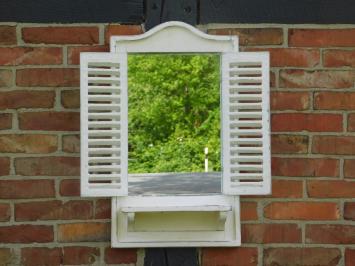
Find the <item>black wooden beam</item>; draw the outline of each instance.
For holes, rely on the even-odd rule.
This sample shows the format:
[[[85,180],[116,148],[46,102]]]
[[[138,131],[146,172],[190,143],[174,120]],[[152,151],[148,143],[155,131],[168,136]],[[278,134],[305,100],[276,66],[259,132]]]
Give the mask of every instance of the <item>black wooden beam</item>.
[[[295,24],[299,23],[330,24],[355,24],[355,0],[274,0],[270,1],[262,0],[100,0],[0,0],[0,22],[64,23],[107,22],[113,22],[133,24],[146,23],[146,28],[149,29],[161,23],[172,20],[183,21],[193,25],[211,23],[276,23]]]
[[[203,24],[212,23],[267,23],[304,24],[308,23],[321,24],[337,24],[341,23],[348,24],[355,23],[355,0],[269,0],[271,1],[263,0],[200,0],[200,19],[199,23]]]
[[[144,19],[144,15],[143,0],[58,0],[0,0],[0,22],[21,22],[44,23],[81,23],[89,22],[94,23],[110,22],[133,23],[141,23]]]
[[[166,249],[166,251],[167,256],[168,266],[198,266],[198,253],[196,248],[170,248]]]
[[[198,254],[196,248],[150,248],[146,249],[145,253],[144,266],[199,266],[198,259]]]
[[[168,266],[166,255],[166,250],[163,248],[146,248],[145,251],[144,266]]]
[[[161,23],[175,20],[184,22],[193,25],[197,25],[197,16],[198,12],[197,7],[197,0],[146,0],[146,17],[145,26],[147,30]]]

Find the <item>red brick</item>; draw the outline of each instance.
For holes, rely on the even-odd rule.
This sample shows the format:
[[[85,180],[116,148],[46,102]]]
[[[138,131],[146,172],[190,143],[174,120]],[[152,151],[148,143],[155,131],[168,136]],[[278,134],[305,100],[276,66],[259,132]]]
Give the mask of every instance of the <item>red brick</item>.
[[[5,243],[41,243],[52,242],[54,234],[52,226],[40,225],[14,225],[10,226],[0,226],[0,242]]]
[[[324,110],[324,109],[333,110],[354,110],[355,108],[355,93],[345,92],[319,92],[314,94],[314,105],[315,109],[319,109]]]
[[[355,226],[350,225],[346,225],[318,224],[307,224],[306,227],[306,243],[310,243],[315,244],[315,243],[322,244],[355,244]]]
[[[261,45],[279,45],[283,43],[283,30],[280,28],[223,28],[221,29],[212,29],[208,30],[208,34],[223,35],[236,35],[239,37],[239,41],[240,45],[244,46]]]
[[[15,221],[25,221],[48,220],[59,220],[82,219],[91,219],[93,216],[93,203],[90,201],[78,200],[74,200],[66,202],[62,202],[58,200],[53,201],[37,202],[33,202],[19,203],[15,204]]]
[[[344,163],[344,177],[347,178],[355,178],[355,160],[352,160],[348,159],[350,160],[345,160]]]
[[[16,174],[20,175],[31,176],[80,176],[80,157],[34,157],[32,158],[15,158],[15,164]]]
[[[320,54],[318,50],[312,49],[306,49],[274,48],[269,50],[271,54],[270,61],[272,67],[314,67],[320,64]]]
[[[276,76],[275,72],[271,71],[270,72],[270,87],[272,88],[276,88]]]
[[[351,198],[355,197],[355,182],[342,180],[315,180],[311,181],[307,181],[307,187],[308,195],[309,197],[322,198]]]
[[[75,153],[79,153],[80,151],[80,136],[78,135],[66,135],[62,137],[62,142],[63,150],[64,152]]]
[[[12,125],[12,114],[8,113],[1,113],[0,116],[0,130],[5,129],[11,129]]]
[[[22,248],[21,251],[21,260],[22,264],[20,265],[29,266],[59,266],[61,265],[62,257],[62,249],[60,248],[55,248],[35,247],[31,247],[27,248]]]
[[[95,218],[98,219],[111,219],[111,199],[98,199],[96,202],[95,214]]]
[[[101,223],[97,222],[97,223],[91,222],[93,223],[78,223],[62,224],[58,225],[58,241],[63,242],[95,242],[110,241],[110,223]]]
[[[22,37],[24,42],[31,43],[59,44],[95,44],[99,42],[99,31],[98,27],[26,27],[22,29]]]
[[[107,52],[109,51],[109,47],[107,46],[77,46],[73,47],[68,47],[68,63],[72,65],[78,65],[80,62],[80,53],[83,52]]]
[[[273,180],[272,181],[272,193],[271,197],[276,198],[301,198],[303,195],[303,183],[302,181],[294,180],[287,180],[275,179]],[[269,197],[267,196],[262,196],[265,197]]]
[[[276,132],[283,131],[299,131],[322,132],[339,132],[343,130],[342,119],[342,114],[330,114],[294,113],[283,113],[281,114],[273,114],[272,116],[271,123],[272,131]]]
[[[236,248],[206,248],[202,249],[202,261],[201,265],[204,266],[258,266],[258,252],[257,248],[245,247],[238,247]]]
[[[120,35],[138,35],[143,33],[143,30],[141,26],[139,25],[108,25],[105,30],[105,42],[108,44],[110,42],[110,38],[111,36]]]
[[[13,75],[11,70],[8,70],[0,69],[0,87],[11,87],[13,84]]]
[[[80,130],[80,113],[76,112],[24,112],[19,114],[19,125],[20,129],[25,130],[37,130],[58,131],[76,131]]]
[[[280,70],[280,82],[279,84],[280,88],[327,88],[331,89],[340,88],[351,88],[354,86],[355,76],[355,71],[351,70],[308,70],[308,71],[296,69],[289,69],[285,70]]]
[[[62,48],[52,47],[16,47],[10,48],[4,47],[0,48],[0,65],[56,65],[62,63]]]
[[[78,246],[71,246],[69,247],[64,247],[63,250],[63,264],[68,265],[83,265],[81,264],[87,265],[95,263],[100,254],[99,248],[90,247]]]
[[[0,26],[0,44],[3,45],[9,45],[16,44],[17,42],[16,31],[16,27],[14,26]]]
[[[245,51],[270,51],[270,63],[271,67],[317,67],[320,63],[320,54],[319,50],[315,49],[288,48],[249,48]]]
[[[309,103],[309,93],[307,92],[272,92],[271,95],[271,109],[274,110],[304,110],[309,109],[310,104]]]
[[[355,249],[348,249],[348,247],[345,251],[345,266],[351,266],[355,265]]]
[[[345,202],[344,205],[344,219],[348,220],[352,220],[355,221],[355,202]]]
[[[309,138],[308,136],[296,135],[272,135],[271,138],[271,150],[273,154],[302,154],[307,153],[308,149]]]
[[[304,47],[348,47],[355,46],[355,29],[289,29],[289,46]]]
[[[0,176],[9,175],[10,171],[10,159],[6,157],[0,157]],[[1,194],[0,196],[1,198]]]
[[[5,203],[0,203],[0,222],[9,221],[9,220],[11,216],[11,208],[9,204]],[[1,255],[0,257],[1,259]]]
[[[355,67],[355,51],[353,50],[337,50],[333,49],[335,50],[328,50],[324,51],[323,56],[323,65],[326,67]]]
[[[55,196],[54,181],[50,180],[40,179],[42,180],[0,180],[0,199],[13,199],[34,198],[47,198]]]
[[[348,126],[347,130],[351,132],[355,131],[355,114],[353,113],[354,114],[349,114],[348,117]]]
[[[68,108],[79,108],[80,106],[80,90],[66,90],[61,92],[61,103],[63,107]]]
[[[24,90],[20,91],[10,91],[0,92],[0,110],[8,109],[29,108],[49,108],[53,107],[55,99],[55,95],[54,91],[27,91]]]
[[[259,243],[257,244],[266,243],[302,243],[302,231],[300,227],[295,224],[243,224],[241,229],[242,237],[242,243]]]
[[[7,153],[51,153],[56,151],[58,146],[57,136],[53,135],[35,134],[27,134],[29,135],[21,134],[5,134],[0,136],[0,152]]]
[[[79,86],[79,70],[74,68],[30,68],[26,69],[18,69],[16,72],[16,82],[17,86],[22,87],[75,87]]]
[[[16,258],[12,252],[11,249],[7,248],[0,248],[0,260],[1,266],[15,265],[16,261]]]
[[[277,220],[336,220],[340,217],[338,205],[336,203],[324,202],[273,202],[264,207],[264,214],[266,218]]]
[[[312,152],[318,154],[325,154],[346,155],[351,155],[355,154],[355,137],[345,136],[315,136],[313,139]]]
[[[80,180],[78,179],[64,179],[66,180],[62,180],[60,184],[60,195],[63,196],[80,196]]]
[[[272,182],[272,194],[270,195],[254,196],[248,196],[248,198],[302,198],[303,196],[303,181],[297,180],[274,179],[273,179]]]
[[[292,248],[289,247],[285,248],[268,248],[264,250],[264,266],[337,266],[341,258],[341,253],[339,249],[335,248]]]
[[[109,248],[109,247],[105,249],[105,263],[110,264],[135,264],[137,261],[137,250],[135,249],[125,249]]]
[[[255,202],[241,202],[240,208],[241,208],[240,212],[241,220],[244,221],[254,220],[258,220],[257,207],[257,203]]]
[[[339,177],[339,162],[337,159],[317,158],[278,158],[274,157],[276,158],[272,158],[272,174],[278,176],[289,176],[312,177]]]

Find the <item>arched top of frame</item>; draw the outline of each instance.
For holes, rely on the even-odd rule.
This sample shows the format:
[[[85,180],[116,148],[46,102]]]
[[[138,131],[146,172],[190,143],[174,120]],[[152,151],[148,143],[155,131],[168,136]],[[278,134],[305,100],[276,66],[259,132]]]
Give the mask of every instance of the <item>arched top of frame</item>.
[[[203,32],[186,23],[175,21],[170,21],[157,26],[143,34],[126,36],[111,36],[111,52],[144,53],[213,53],[234,52],[238,52],[238,36],[224,36],[210,35]]]

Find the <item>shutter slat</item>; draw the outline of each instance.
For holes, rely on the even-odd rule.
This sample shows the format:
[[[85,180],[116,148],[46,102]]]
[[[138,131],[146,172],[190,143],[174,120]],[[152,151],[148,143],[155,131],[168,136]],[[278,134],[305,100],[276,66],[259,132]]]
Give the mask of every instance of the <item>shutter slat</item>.
[[[243,94],[233,97],[231,97],[232,102],[239,101],[260,101],[261,99],[261,95],[248,95]]]
[[[223,181],[223,192],[227,194],[237,195],[254,194],[270,194],[271,184],[270,155],[269,102],[269,58],[267,53],[262,53],[258,52],[252,53],[227,53],[222,56],[222,106],[223,128],[222,132],[223,136],[223,171],[222,175]]]
[[[235,158],[231,157],[231,161],[233,161],[233,159],[236,163],[245,162],[261,162],[263,161],[263,157],[261,156],[239,156]]]
[[[262,71],[259,67],[259,69],[254,68],[250,68],[246,67],[247,68],[231,68],[231,72],[229,73],[234,74],[250,75],[254,75],[259,74],[259,76],[262,72]]]
[[[118,122],[119,121],[113,122],[101,121],[97,121],[93,122],[89,121],[88,123],[88,127],[91,128],[119,128],[120,126]]]
[[[259,112],[232,112],[234,113],[230,115],[232,119],[233,118],[247,118],[260,119],[262,118],[262,114]]]
[[[119,148],[90,148],[90,155],[108,155],[119,154],[121,151],[121,149]]]
[[[116,112],[111,112],[109,113],[89,113],[88,117],[90,118],[88,119],[118,119],[120,115],[120,113]]]
[[[231,109],[231,112],[236,112],[240,110],[249,110],[260,109],[260,111],[262,107],[262,103],[237,103],[239,104],[235,104]]]
[[[117,144],[119,140],[120,139],[100,139],[102,140],[96,139],[89,139],[88,141],[89,145],[108,145],[112,146]]]
[[[119,76],[119,69],[115,69],[113,70],[109,69],[95,68],[89,68],[88,70],[88,74],[91,75],[106,75]]]
[[[120,110],[120,104],[91,104],[88,108],[89,111],[101,111],[110,110],[119,112]]]
[[[120,87],[116,86],[88,86],[89,94],[94,92],[97,93],[117,93],[117,95],[120,91]]]
[[[231,128],[240,127],[261,127],[262,123],[261,122],[247,121],[241,121],[239,122],[234,122],[230,124]]]
[[[120,134],[120,130],[90,130],[89,135],[90,136],[105,136],[109,137],[118,136],[119,138]]]
[[[89,163],[109,163],[120,162],[120,157],[89,157]]]
[[[110,167],[111,166],[89,166],[88,168],[90,173],[91,172],[120,172],[120,169],[114,166]]]
[[[119,102],[121,98],[119,97],[121,96],[109,95],[89,95],[88,100],[91,101],[104,101]]]
[[[126,55],[110,53],[82,53],[81,56],[81,166],[81,192],[83,196],[123,196],[128,194],[127,165],[128,160],[127,156],[128,152],[127,129],[127,106],[128,106],[126,73],[127,69]]]
[[[248,78],[244,77],[240,78],[235,78],[231,77],[230,79],[230,83],[232,84],[237,82],[238,83],[244,83],[248,84],[251,83],[260,84],[262,81],[262,79],[257,77],[253,77],[252,79],[252,77]]]
[[[261,139],[253,138],[255,139],[249,138],[241,138],[243,139],[238,138],[238,139],[232,141],[233,144],[250,145],[261,145],[262,143],[262,139],[260,138]]]
[[[231,155],[236,154],[242,154],[242,153],[246,154],[251,153],[262,153],[263,150],[262,147],[231,147],[230,150]]]

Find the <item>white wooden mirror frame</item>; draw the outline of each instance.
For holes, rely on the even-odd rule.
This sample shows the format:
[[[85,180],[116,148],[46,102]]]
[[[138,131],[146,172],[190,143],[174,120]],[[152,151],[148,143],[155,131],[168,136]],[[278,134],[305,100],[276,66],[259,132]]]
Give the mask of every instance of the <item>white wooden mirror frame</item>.
[[[269,55],[265,52],[242,53],[238,51],[238,38],[234,36],[220,36],[208,35],[183,22],[166,22],[141,35],[133,36],[111,36],[111,53],[81,53],[81,192],[83,196],[112,196],[112,229],[111,242],[113,247],[236,246],[240,245],[240,204],[239,195],[267,194],[271,191],[269,107]],[[221,101],[222,179],[222,190],[220,194],[188,195],[130,195],[128,187],[128,112],[127,57],[128,53],[219,53],[221,57]],[[107,184],[99,183],[102,176],[112,181]],[[108,145],[105,149],[94,145]],[[100,113],[100,110],[109,110],[108,113]],[[108,93],[99,96],[101,90]],[[113,138],[107,141],[107,135]]]

